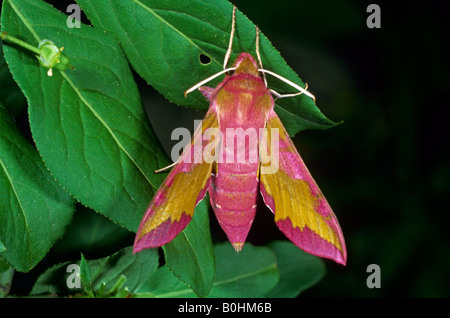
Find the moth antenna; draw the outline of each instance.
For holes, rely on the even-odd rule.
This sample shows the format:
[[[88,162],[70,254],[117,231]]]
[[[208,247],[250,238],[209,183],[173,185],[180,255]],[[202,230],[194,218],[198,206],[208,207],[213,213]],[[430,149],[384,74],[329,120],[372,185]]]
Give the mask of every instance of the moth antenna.
[[[236,70],[236,67],[232,67],[232,68],[225,69],[213,75],[198,83],[192,87],[185,91],[184,96],[185,94],[185,97],[190,93],[198,88],[203,85],[217,77],[227,72]]]
[[[229,44],[224,60],[223,66],[223,70],[213,75],[198,83],[192,87],[185,91],[184,96],[185,94],[185,97],[190,93],[215,78],[221,75],[226,72],[233,71],[236,69],[235,67],[226,69],[232,50],[232,47],[235,30],[236,16],[235,18],[236,12],[236,6],[233,6],[232,17],[232,26],[230,35]]]
[[[235,30],[235,20],[236,6],[233,6],[232,19],[232,26],[230,35],[229,44],[224,60],[223,67],[223,69],[226,69],[232,50],[233,39]]]
[[[259,38],[260,34],[258,26],[256,26],[256,53],[260,67],[262,70],[263,68],[262,61],[259,50]],[[265,74],[266,73],[262,73],[263,75],[263,79],[266,87],[268,87],[267,80]]]
[[[301,92],[302,93],[308,96],[314,100],[315,103],[316,99],[314,95],[309,92],[304,88],[281,76],[273,72],[263,69],[258,69],[259,72],[261,72],[269,74],[281,80],[300,91],[300,93],[295,93],[297,94],[295,95],[300,95]],[[286,95],[290,95],[292,94],[288,94]],[[285,96],[283,97],[287,97],[289,96]],[[279,95],[282,96],[284,95]]]

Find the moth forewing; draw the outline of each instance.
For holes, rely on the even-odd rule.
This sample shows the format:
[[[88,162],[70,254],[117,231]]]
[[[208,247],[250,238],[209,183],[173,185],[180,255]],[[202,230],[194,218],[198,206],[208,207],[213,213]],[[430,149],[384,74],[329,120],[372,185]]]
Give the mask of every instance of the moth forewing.
[[[279,168],[279,130],[276,128],[269,129],[265,128],[261,128],[259,133],[260,137],[259,154],[260,164],[261,162],[260,170],[260,174],[273,174],[277,172]],[[268,136],[270,132],[270,137]]]

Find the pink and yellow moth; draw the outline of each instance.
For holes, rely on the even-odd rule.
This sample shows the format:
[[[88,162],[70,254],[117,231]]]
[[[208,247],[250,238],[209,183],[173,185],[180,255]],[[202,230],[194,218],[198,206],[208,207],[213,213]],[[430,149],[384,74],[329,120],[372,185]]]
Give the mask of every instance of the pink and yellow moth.
[[[334,213],[312,177],[274,110],[274,99],[304,94],[314,98],[307,90],[274,73],[263,69],[259,52],[259,32],[256,28],[256,52],[260,67],[249,53],[240,53],[232,68],[226,68],[230,56],[235,26],[235,7],[229,45],[224,61],[224,70],[208,78],[187,90],[185,94],[199,89],[210,102],[210,107],[200,126],[196,131],[192,142],[183,152],[170,173],[151,201],[138,229],[134,244],[134,252],[163,245],[175,238],[190,223],[195,207],[209,191],[210,202],[219,223],[236,251],[241,251],[255,216],[259,192],[266,206],[274,213],[276,226],[299,248],[311,254],[331,259],[341,264],[346,265],[346,248],[342,232]],[[296,93],[282,95],[267,87],[265,73],[276,76],[300,91]],[[244,141],[250,130],[260,132],[257,144],[259,155],[257,160],[250,160],[251,144],[236,143],[234,137]],[[215,88],[203,86],[207,82],[225,73],[225,79]],[[204,136],[209,129],[220,131],[214,138]],[[199,160],[196,149],[206,150],[212,143],[213,148],[203,153]],[[243,154],[244,160],[229,160],[229,156],[234,159],[236,154]],[[228,129],[234,129],[235,136],[227,135]],[[219,160],[226,155],[227,160]]]

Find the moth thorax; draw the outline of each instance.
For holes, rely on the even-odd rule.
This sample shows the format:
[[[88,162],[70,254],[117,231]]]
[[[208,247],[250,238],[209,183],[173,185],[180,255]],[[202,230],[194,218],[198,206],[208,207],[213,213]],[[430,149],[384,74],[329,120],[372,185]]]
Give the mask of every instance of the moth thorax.
[[[256,65],[255,64],[255,63],[251,57],[249,58],[248,59],[247,57],[238,62],[238,63],[237,67],[235,71],[235,74],[241,73],[245,73],[250,74],[256,76],[258,76],[259,73]]]

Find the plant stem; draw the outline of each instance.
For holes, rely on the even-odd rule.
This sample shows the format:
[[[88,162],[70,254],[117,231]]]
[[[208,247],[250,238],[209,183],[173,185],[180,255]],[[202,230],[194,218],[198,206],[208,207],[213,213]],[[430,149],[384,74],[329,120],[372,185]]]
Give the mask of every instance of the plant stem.
[[[19,39],[9,35],[5,32],[2,31],[0,35],[1,39],[18,45],[39,55],[41,55],[41,50]]]

